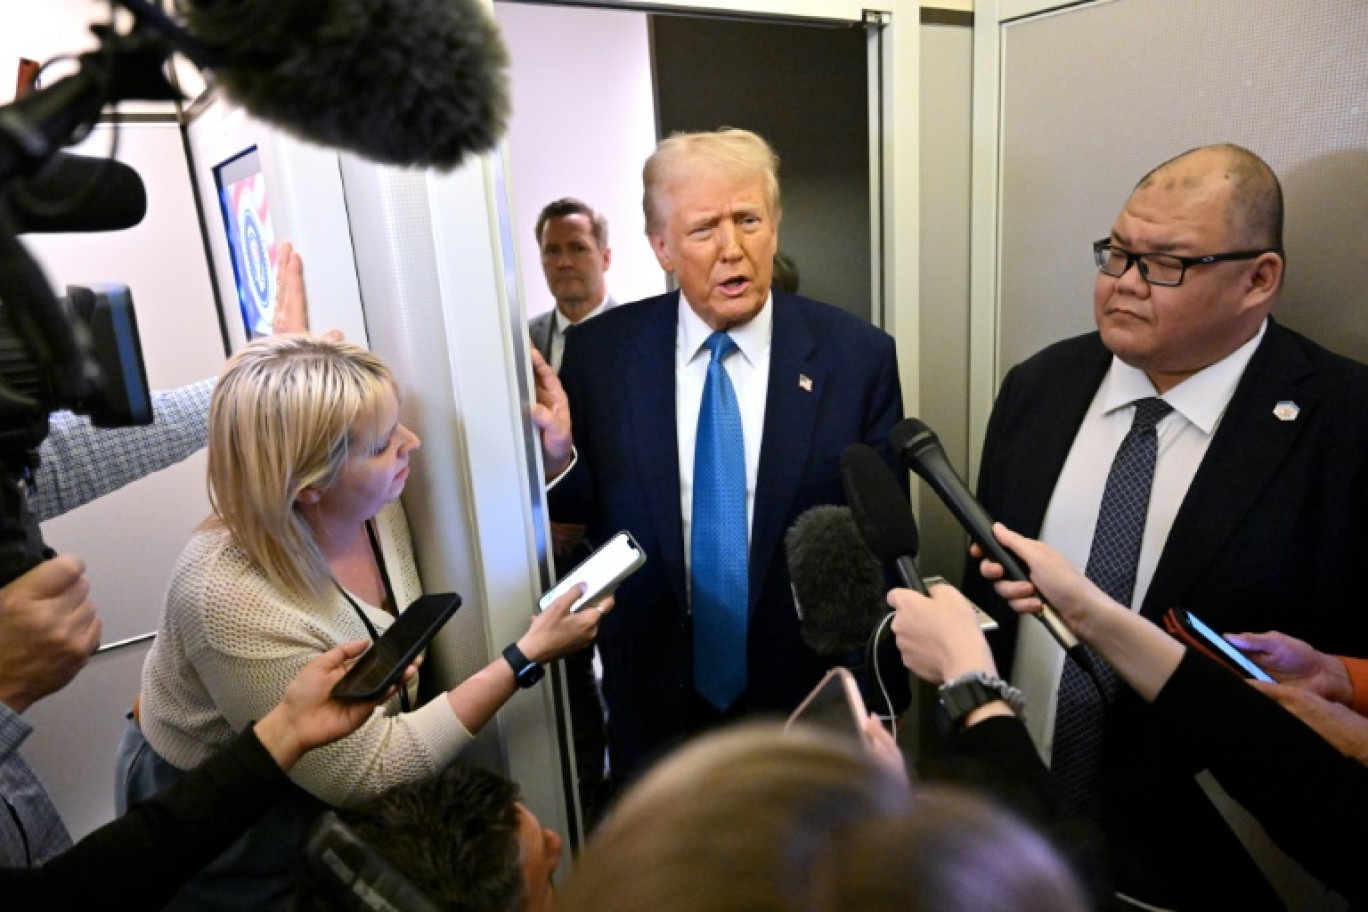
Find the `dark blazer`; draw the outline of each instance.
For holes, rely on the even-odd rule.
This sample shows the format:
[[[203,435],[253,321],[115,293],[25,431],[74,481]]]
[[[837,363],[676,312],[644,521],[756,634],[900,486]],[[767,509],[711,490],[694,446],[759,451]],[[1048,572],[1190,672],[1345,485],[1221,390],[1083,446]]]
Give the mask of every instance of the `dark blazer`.
[[[540,354],[549,362],[551,357],[552,337],[554,326],[552,318],[555,312],[555,306],[550,310],[542,313],[530,319],[528,323],[529,333],[533,345]],[[610,293],[605,299],[604,312],[619,305]]]
[[[1141,612],[1154,621],[1173,605],[1186,606],[1221,631],[1283,630],[1330,652],[1368,656],[1368,611],[1364,611],[1360,564],[1368,555],[1368,368],[1328,351],[1270,320],[1264,339],[1250,361],[1174,521]],[[1120,889],[1139,898],[1181,908],[1255,908],[1267,906],[1272,893],[1185,770],[1172,760],[1172,735],[1158,728],[1130,691],[1124,691],[1110,717],[1106,756],[1108,837],[1116,854]],[[1055,344],[1013,369],[1004,380],[989,423],[980,471],[979,496],[988,513],[1021,533],[1037,537],[1056,482],[1082,419],[1112,359],[1097,332]],[[1003,623],[992,643],[1001,668],[1010,668],[1018,620],[978,575],[976,564],[966,571],[965,592]],[[1281,421],[1273,413],[1278,402],[1296,403],[1297,420]]]
[[[638,765],[691,734],[692,658],[682,526],[675,403],[677,291],[603,313],[568,336],[560,377],[570,401],[578,464],[550,494],[551,515],[555,520],[587,523],[590,538],[601,541],[620,529],[629,529],[647,553],[646,565],[618,589],[615,608],[601,625],[597,640],[603,664],[603,691],[609,714],[611,764],[615,776],[629,776]],[[846,446],[859,440],[880,449],[894,466],[885,440],[903,413],[894,343],[888,335],[840,309],[775,290],[768,392],[751,533],[748,690],[738,702],[739,711],[785,713],[797,706],[831,663],[809,650],[801,638],[781,539],[796,517],[811,506],[844,502],[838,459]],[[906,470],[896,473],[905,486]]]

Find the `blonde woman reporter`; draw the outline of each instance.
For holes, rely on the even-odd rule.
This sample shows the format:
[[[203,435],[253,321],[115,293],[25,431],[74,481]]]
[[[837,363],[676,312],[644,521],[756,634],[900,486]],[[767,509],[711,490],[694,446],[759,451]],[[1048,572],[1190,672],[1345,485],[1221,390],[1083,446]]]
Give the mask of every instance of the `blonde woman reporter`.
[[[174,570],[156,640],[144,664],[138,709],[120,747],[118,792],[124,804],[148,797],[197,766],[273,706],[296,673],[319,653],[358,637],[374,638],[394,620],[395,604],[371,520],[402,493],[418,437],[399,421],[400,393],[389,370],[377,356],[345,342],[294,335],[255,340],[230,360],[214,391],[209,418],[209,492],[215,514],[193,535]],[[453,689],[419,706],[415,680],[350,736],[306,756],[290,773],[297,792],[184,889],[168,908],[271,908],[287,895],[307,829],[322,808],[359,802],[392,786],[432,774],[448,764],[519,687],[512,660],[501,657]],[[569,612],[574,592],[534,618],[515,646],[527,660],[544,665],[590,643],[602,611]]]

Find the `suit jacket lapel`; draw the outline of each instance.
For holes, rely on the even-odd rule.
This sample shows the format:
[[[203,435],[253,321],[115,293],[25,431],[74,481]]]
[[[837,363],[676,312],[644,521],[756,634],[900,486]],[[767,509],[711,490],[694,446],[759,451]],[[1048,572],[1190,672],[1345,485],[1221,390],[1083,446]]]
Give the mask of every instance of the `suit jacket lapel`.
[[[687,605],[680,497],[678,442],[675,420],[676,378],[677,294],[666,295],[668,306],[662,303],[632,342],[632,357],[621,366],[632,428],[626,439],[631,439],[646,501],[645,510],[650,515],[661,550],[659,556],[678,604],[682,609]],[[632,306],[649,306],[649,301]]]
[[[816,341],[798,309],[776,293],[772,304],[774,308],[769,377],[751,537],[749,568],[749,608],[753,612],[768,569],[783,538],[808,460],[819,407],[825,389],[826,371],[813,360]]]
[[[1289,453],[1307,423],[1306,416],[1315,406],[1319,398],[1298,383],[1314,368],[1271,320],[1264,339],[1244,373],[1176,516],[1143,606],[1143,613],[1154,618],[1182,600],[1202,571],[1210,566]],[[1274,413],[1275,405],[1284,400],[1296,403],[1304,420],[1280,421]]]
[[[1095,347],[1083,353],[1072,369],[1061,370],[1055,395],[1044,396],[1026,407],[1041,410],[1042,433],[1017,442],[1022,449],[1008,455],[1022,474],[1012,476],[1019,488],[1007,493],[1007,497],[1017,505],[1010,515],[995,517],[1010,526],[1012,522],[1021,522],[1020,530],[1024,535],[1039,536],[1053,492],[1083,420],[1110,365],[1112,356],[1101,344],[1099,338]]]

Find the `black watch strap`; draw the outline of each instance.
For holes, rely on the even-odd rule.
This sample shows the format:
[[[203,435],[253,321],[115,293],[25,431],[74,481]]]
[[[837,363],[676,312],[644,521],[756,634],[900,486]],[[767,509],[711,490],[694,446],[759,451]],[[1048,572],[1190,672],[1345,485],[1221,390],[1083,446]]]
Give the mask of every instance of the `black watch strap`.
[[[515,643],[508,646],[502,653],[504,659],[508,662],[514,673],[518,686],[524,689],[532,687],[541,680],[545,672],[541,665],[525,656]]]

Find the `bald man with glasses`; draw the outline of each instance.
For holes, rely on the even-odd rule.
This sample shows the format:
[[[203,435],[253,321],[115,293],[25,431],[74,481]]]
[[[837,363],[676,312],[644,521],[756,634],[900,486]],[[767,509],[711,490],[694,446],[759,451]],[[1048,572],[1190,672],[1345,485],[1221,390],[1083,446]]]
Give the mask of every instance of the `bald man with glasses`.
[[[1013,529],[1051,544],[1102,586],[1108,564],[1125,563],[1120,600],[1155,621],[1171,606],[1187,607],[1221,632],[1284,630],[1330,652],[1368,655],[1368,619],[1359,564],[1368,556],[1368,370],[1277,324],[1271,316],[1284,280],[1282,188],[1270,167],[1246,148],[1221,145],[1194,149],[1157,167],[1139,182],[1105,238],[1092,244],[1098,272],[1093,296],[1097,332],[1054,344],[1008,372],[995,403],[983,447],[978,493],[989,513]],[[1102,680],[1090,685],[1097,708],[1087,731],[1099,732],[1092,798],[1081,817],[1104,832],[1119,893],[1165,909],[1283,908],[1271,887],[1214,807],[1180,748],[1149,727],[1148,713],[1133,692]],[[1027,727],[1058,773],[1076,759],[1078,731],[1066,705],[1070,664],[1038,624],[1018,624],[974,566],[966,572],[965,591],[1003,623],[994,645],[999,664],[1027,694]],[[1142,473],[1134,470],[1133,450],[1149,446]],[[1124,526],[1125,547],[1115,545],[1116,526]]]

